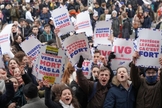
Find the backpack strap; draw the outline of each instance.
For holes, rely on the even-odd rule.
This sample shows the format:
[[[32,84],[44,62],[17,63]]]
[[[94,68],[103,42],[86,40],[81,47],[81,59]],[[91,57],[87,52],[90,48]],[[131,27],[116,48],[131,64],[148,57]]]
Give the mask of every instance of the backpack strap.
[[[91,93],[88,98],[88,102],[90,102],[90,101],[94,96],[97,90],[97,83],[99,82],[94,82],[93,89]]]

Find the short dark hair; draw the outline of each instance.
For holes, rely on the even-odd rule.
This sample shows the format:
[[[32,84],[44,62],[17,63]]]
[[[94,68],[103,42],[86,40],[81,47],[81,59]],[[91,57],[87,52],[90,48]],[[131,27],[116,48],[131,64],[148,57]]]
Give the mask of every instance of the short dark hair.
[[[14,36],[14,41],[15,41],[18,39],[19,35],[22,39],[23,41],[23,38],[21,34],[18,34]]]
[[[102,72],[106,70],[108,70],[110,75],[111,75],[110,71],[107,67],[103,66],[100,67],[99,75],[101,71]]]
[[[20,51],[16,53],[14,57],[18,59],[19,62],[22,62],[24,56],[26,56],[26,54],[22,51]]]
[[[32,99],[38,96],[38,89],[36,85],[31,82],[30,83],[25,85],[23,89],[23,92],[26,97],[30,99]]]
[[[25,19],[24,18],[20,18],[19,23],[25,21]]]
[[[100,53],[100,52],[97,48],[93,53],[95,54],[96,53]]]
[[[35,28],[39,28],[37,26],[33,26],[32,29],[33,30]]]
[[[95,68],[101,69],[100,68],[98,65],[93,65],[91,69],[92,70]]]
[[[44,27],[44,28],[49,27],[51,26],[49,24],[45,24]]]

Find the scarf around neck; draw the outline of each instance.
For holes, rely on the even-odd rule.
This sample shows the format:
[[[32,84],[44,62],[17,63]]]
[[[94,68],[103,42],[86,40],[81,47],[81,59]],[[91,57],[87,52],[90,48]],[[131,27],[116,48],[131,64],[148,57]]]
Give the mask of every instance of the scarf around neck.
[[[48,41],[52,39],[52,32],[49,33],[51,34],[47,34],[44,30],[43,34],[47,37],[45,37],[46,39],[46,41]]]
[[[59,101],[63,108],[74,108],[72,104],[68,105],[67,105],[61,100],[59,100]]]

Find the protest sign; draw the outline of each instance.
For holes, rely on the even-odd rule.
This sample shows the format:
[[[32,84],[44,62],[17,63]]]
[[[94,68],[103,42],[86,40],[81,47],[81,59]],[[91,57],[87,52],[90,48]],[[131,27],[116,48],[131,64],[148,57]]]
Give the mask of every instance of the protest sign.
[[[59,28],[60,32],[59,31],[58,36],[60,36],[72,31],[76,31],[74,29],[74,25],[73,27],[71,20],[69,16],[68,10],[64,7],[60,8],[58,8],[52,11],[51,13],[52,15],[55,28]]]
[[[105,19],[105,21],[109,21],[111,18],[111,14],[106,14]]]
[[[112,46],[110,45],[98,45],[97,48],[99,50],[101,55],[106,57],[106,59],[107,59],[109,55],[112,51]]]
[[[65,56],[61,56],[61,55],[65,55],[62,49],[54,48],[55,47],[44,45],[46,46],[42,46],[41,45],[40,52],[34,66],[36,70],[33,73],[36,77],[37,78],[41,80],[44,79],[48,81],[48,82],[52,84],[55,83],[60,83],[62,74],[63,74],[65,62]]]
[[[134,52],[133,49],[133,40],[131,39],[128,40],[119,38],[114,38],[113,49],[112,47],[112,52],[116,52],[114,53],[116,56],[116,58],[111,60],[111,64],[113,65],[111,65],[113,70],[115,70],[118,68],[116,67],[123,66],[124,66],[129,69],[129,64],[132,60],[132,56]]]
[[[33,59],[34,61],[39,53],[40,46],[41,42],[39,40],[32,36],[31,36],[27,38],[26,39],[26,40],[21,43],[20,46],[26,54],[28,56],[32,57],[32,61]]]
[[[89,46],[87,36],[86,38],[85,34],[77,34],[79,35],[74,35],[67,38],[63,41],[63,46],[65,50],[66,54],[71,62],[73,66],[78,62],[81,55],[83,56],[83,58],[87,59],[91,59],[92,57],[91,52]]]
[[[162,31],[157,30],[153,29],[140,29],[138,30],[139,34],[139,37],[137,39],[137,51],[139,51],[140,58],[138,59],[137,60],[136,64],[137,66],[146,67],[160,67],[159,60],[160,55],[161,57],[162,49],[162,42],[161,44],[162,37],[161,35]]]
[[[110,38],[111,32],[111,23],[112,25],[111,21],[98,21],[100,22],[96,22],[96,26],[94,32],[94,43],[95,45],[99,44],[103,44],[106,45],[111,44],[111,41],[108,40],[109,36]]]
[[[91,72],[92,64],[92,60],[84,60],[83,64],[82,65],[82,71],[85,77],[88,79],[91,77]]]
[[[87,79],[90,79],[91,75],[92,62],[94,61],[91,60],[84,60],[83,64],[82,65],[82,71],[84,75]],[[77,70],[77,65],[75,65],[75,70]]]
[[[2,52],[2,54],[4,54],[11,53],[10,46],[10,39],[11,29],[13,24],[9,24],[7,25],[3,28],[3,29],[0,34],[0,44]]]
[[[87,32],[88,31],[87,35],[88,34],[93,33],[92,30],[91,22],[90,17],[88,11],[84,11],[86,12],[82,12],[77,15],[76,20],[76,24],[77,28],[76,33]]]

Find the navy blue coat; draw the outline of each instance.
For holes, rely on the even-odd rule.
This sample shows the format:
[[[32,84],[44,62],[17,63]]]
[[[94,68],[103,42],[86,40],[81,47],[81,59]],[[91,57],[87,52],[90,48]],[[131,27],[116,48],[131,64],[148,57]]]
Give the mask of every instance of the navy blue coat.
[[[144,22],[142,24],[142,28],[151,28],[151,19],[148,15],[147,17],[144,17]]]
[[[42,23],[44,27],[45,24],[48,24],[49,20],[49,19],[51,16],[50,12],[46,13],[41,13],[40,16],[40,20],[44,22]]]
[[[132,85],[132,83],[129,88],[129,90],[127,90],[121,85],[117,86],[113,85],[109,90],[105,99],[104,106],[103,108],[135,108],[135,96],[136,92],[135,94],[135,89]]]

